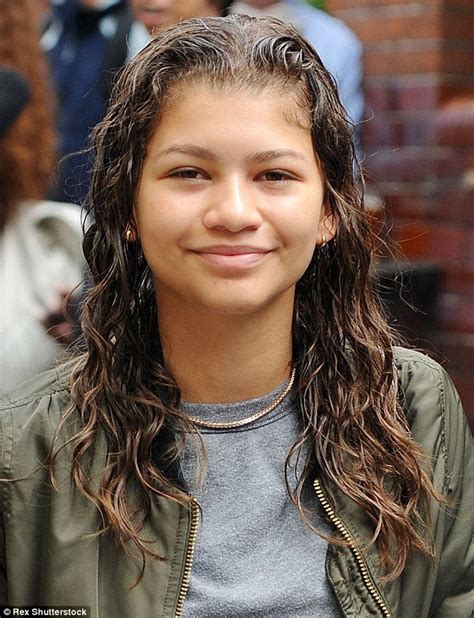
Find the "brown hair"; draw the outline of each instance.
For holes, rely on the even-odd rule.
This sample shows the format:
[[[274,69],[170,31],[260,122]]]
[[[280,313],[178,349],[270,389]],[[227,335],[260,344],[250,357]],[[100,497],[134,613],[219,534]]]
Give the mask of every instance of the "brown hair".
[[[151,494],[159,494],[189,505],[190,498],[166,478],[165,465],[178,462],[183,446],[177,437],[193,429],[180,410],[180,390],[164,364],[156,323],[156,303],[151,274],[139,243],[126,243],[123,236],[132,217],[134,200],[149,139],[165,99],[176,85],[194,80],[221,88],[261,88],[284,84],[310,117],[314,148],[324,170],[326,197],[338,226],[337,239],[315,253],[296,290],[293,329],[293,363],[296,370],[295,386],[305,428],[286,461],[287,477],[293,460],[308,447],[307,465],[291,498],[305,517],[300,501],[301,488],[317,466],[331,483],[362,507],[372,521],[381,559],[390,577],[399,576],[411,551],[430,549],[418,526],[424,506],[436,492],[422,467],[423,455],[411,437],[397,395],[397,380],[392,350],[393,338],[373,289],[371,273],[372,234],[364,213],[363,198],[354,160],[352,129],[339,102],[336,87],[313,49],[292,27],[277,20],[235,16],[187,21],[164,30],[126,67],[118,79],[107,116],[94,132],[93,141],[96,158],[89,207],[96,223],[90,235],[89,260],[94,283],[86,302],[83,317],[86,351],[72,378],[73,405],[66,418],[79,412],[83,427],[72,437],[74,481],[101,510],[105,524],[101,532],[112,531],[125,548],[131,540],[144,557],[156,556],[140,537],[140,522],[135,516],[148,517]],[[89,485],[83,467],[100,432],[105,434],[108,447],[106,467],[98,490]],[[173,438],[164,449],[157,446],[169,429]],[[159,452],[161,464],[149,454]],[[49,460],[52,479],[55,457]],[[128,503],[133,492],[137,502]]]
[[[55,161],[54,151],[55,139],[52,112],[52,96],[49,89],[47,64],[40,47],[39,36],[38,13],[31,4],[38,4],[38,0],[0,0],[0,63],[16,70],[28,80],[31,91],[30,102],[6,135],[0,139],[0,229],[20,202],[27,199],[39,199],[43,198],[51,178]]]

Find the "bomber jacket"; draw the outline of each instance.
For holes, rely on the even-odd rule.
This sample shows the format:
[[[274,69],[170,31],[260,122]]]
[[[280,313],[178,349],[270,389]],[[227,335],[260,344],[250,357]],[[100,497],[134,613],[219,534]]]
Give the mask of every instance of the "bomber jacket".
[[[0,508],[2,532],[0,536],[0,605],[27,606],[89,606],[91,618],[172,618],[181,614],[192,567],[193,546],[199,524],[199,508],[188,509],[168,499],[153,496],[150,517],[141,533],[166,560],[148,560],[141,583],[134,587],[140,566],[122,552],[109,536],[93,536],[100,523],[99,511],[70,481],[70,449],[66,446],[58,460],[59,485],[56,491],[50,487],[47,472],[42,464],[52,445],[52,439],[60,418],[70,402],[69,379],[70,364],[35,378],[1,402],[0,479]],[[417,352],[395,348],[400,390],[412,434],[430,458],[435,486],[449,498],[448,505],[433,504],[431,517],[435,554],[434,560],[418,554],[411,555],[402,575],[394,581],[384,582],[381,576],[376,547],[368,542],[373,531],[365,514],[351,499],[341,493],[322,475],[314,481],[315,498],[335,528],[348,542],[348,546],[330,545],[327,553],[326,572],[344,616],[415,618],[470,618],[474,607],[472,526],[473,500],[473,469],[469,462],[471,450],[470,435],[458,396],[448,376],[437,363]],[[93,478],[100,476],[104,460],[105,440],[96,446],[92,469]]]

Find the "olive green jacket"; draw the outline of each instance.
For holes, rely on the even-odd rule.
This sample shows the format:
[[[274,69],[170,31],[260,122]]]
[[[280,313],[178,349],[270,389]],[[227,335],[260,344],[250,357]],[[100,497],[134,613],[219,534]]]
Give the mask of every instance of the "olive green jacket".
[[[54,432],[70,398],[67,367],[38,376],[20,391],[1,402],[0,478],[12,480],[0,483],[0,506],[2,530],[0,552],[0,604],[21,605],[90,606],[92,618],[143,618],[180,616],[192,566],[193,543],[198,523],[198,509],[188,510],[165,498],[153,497],[151,517],[142,532],[165,561],[148,561],[142,582],[134,588],[139,566],[121,552],[109,536],[93,537],[101,521],[97,509],[69,482],[70,450],[63,450],[59,460],[59,487],[57,492],[50,488],[46,470],[41,465],[50,449]],[[432,460],[435,485],[449,496],[449,506],[433,506],[432,522],[436,555],[435,562],[418,554],[411,557],[401,577],[390,583],[382,583],[377,565],[377,553],[374,545],[364,546],[372,534],[366,516],[350,499],[336,491],[324,478],[315,480],[315,498],[339,531],[349,542],[348,546],[329,546],[325,570],[345,616],[393,616],[401,618],[469,618],[474,607],[472,527],[473,499],[472,468],[469,464],[470,436],[457,394],[445,372],[433,361],[418,353],[397,348],[396,360],[406,411],[413,435]],[[93,465],[98,477],[103,464],[104,447],[99,445]]]

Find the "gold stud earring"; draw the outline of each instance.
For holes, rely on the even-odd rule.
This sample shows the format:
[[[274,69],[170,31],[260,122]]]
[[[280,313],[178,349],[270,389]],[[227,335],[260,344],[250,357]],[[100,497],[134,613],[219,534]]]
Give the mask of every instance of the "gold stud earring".
[[[322,235],[322,242],[320,246],[321,248],[325,246],[327,243],[327,239],[325,235]]]
[[[131,230],[128,226],[125,232],[125,238],[127,242],[130,241],[131,235]]]

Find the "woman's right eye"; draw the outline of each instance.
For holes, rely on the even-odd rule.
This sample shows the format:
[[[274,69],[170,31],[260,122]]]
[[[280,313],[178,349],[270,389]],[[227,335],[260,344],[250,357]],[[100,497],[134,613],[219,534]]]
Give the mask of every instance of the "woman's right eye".
[[[190,180],[196,179],[200,179],[204,178],[204,173],[196,169],[190,168],[183,168],[185,169],[180,169],[172,171],[168,176],[175,178],[192,179]]]

